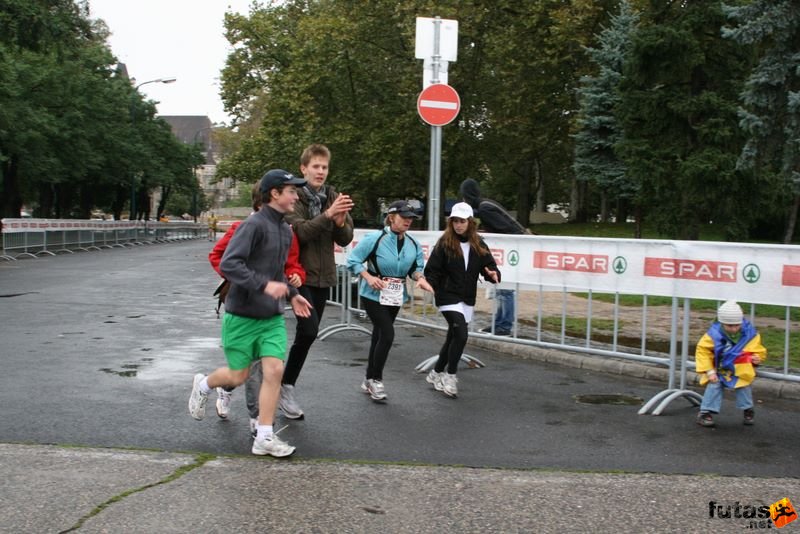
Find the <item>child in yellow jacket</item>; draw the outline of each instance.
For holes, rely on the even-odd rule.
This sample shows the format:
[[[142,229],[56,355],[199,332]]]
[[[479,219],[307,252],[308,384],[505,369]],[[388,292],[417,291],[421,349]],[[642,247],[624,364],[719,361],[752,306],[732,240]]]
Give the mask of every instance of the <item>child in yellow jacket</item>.
[[[766,359],[766,350],[756,329],[744,316],[741,308],[734,300],[728,300],[718,307],[717,319],[697,344],[695,356],[696,372],[701,375],[700,385],[707,385],[696,422],[702,426],[711,427],[715,425],[712,415],[720,412],[724,389],[733,389],[736,394],[736,407],[744,411],[744,425],[753,425],[754,415],[751,384],[755,377],[755,367]]]

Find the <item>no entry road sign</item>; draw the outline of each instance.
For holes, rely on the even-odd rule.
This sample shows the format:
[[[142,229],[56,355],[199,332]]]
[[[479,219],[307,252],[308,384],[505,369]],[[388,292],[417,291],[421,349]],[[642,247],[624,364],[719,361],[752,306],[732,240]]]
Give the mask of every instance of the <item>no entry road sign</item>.
[[[446,84],[433,84],[426,88],[420,93],[417,103],[418,112],[423,121],[433,126],[442,126],[451,123],[457,115],[460,109],[460,98],[457,92],[450,86]]]

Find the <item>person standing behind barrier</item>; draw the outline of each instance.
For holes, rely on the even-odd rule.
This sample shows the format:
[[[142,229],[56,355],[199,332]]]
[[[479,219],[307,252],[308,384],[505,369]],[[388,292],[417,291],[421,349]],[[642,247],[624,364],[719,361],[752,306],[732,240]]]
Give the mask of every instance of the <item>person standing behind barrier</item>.
[[[258,415],[258,393],[262,379],[262,375],[260,362],[254,362],[251,366],[250,375],[245,384],[246,405],[250,416],[250,428],[251,434],[255,435]],[[300,287],[305,280],[306,273],[299,261],[299,246],[296,235],[292,232],[292,240],[284,270],[288,283],[295,288]],[[214,270],[224,278],[219,266],[225,251],[230,241],[242,221],[236,221],[217,242],[209,254],[209,260]],[[216,407],[217,415],[221,418],[226,419],[230,411],[230,405],[233,388],[226,389],[219,386],[216,390],[217,396]],[[259,181],[253,187],[251,192],[253,212],[259,211],[262,202]],[[227,289],[220,291],[220,302],[217,308],[217,314],[227,294]],[[229,282],[225,279],[225,284],[229,287]]]
[[[473,208],[475,216],[480,219],[480,224],[483,230],[490,233],[507,234],[531,234],[529,230],[525,228],[515,219],[497,202],[489,199],[482,198],[480,186],[476,180],[467,179],[462,182],[459,190],[461,198]],[[480,332],[489,333],[493,331],[495,335],[510,336],[515,316],[515,291],[507,289],[497,289],[495,293],[496,307],[494,325],[481,329]]]
[[[413,220],[420,217],[414,213],[413,207],[405,201],[394,201],[389,207],[384,229],[367,234],[349,254],[347,267],[355,275],[360,275],[359,291],[365,310],[373,325],[365,379],[360,388],[376,402],[386,401],[387,396],[383,382],[383,372],[394,337],[393,325],[401,306],[407,297],[405,279],[410,276],[421,290],[433,292],[423,274],[424,261],[422,248],[407,232]]]
[[[299,192],[300,196],[294,212],[287,215],[287,220],[292,226],[300,243],[300,261],[307,273],[306,281],[298,290],[313,306],[311,316],[305,320],[298,317],[295,338],[290,350],[282,382],[279,406],[286,417],[292,419],[303,419],[304,413],[295,399],[295,386],[311,346],[316,339],[330,288],[336,286],[338,282],[334,253],[334,244],[344,247],[352,242],[354,225],[349,213],[354,204],[347,194],[338,194],[332,186],[326,183],[331,155],[327,147],[320,144],[311,144],[301,154],[300,169],[308,183]]]
[[[501,276],[490,250],[478,234],[471,206],[462,202],[454,205],[448,218],[447,227],[430,254],[424,270],[425,277],[434,290],[435,302],[448,324],[445,341],[439,353],[437,363],[425,378],[434,388],[449,397],[455,398],[458,393],[456,372],[468,337],[468,325],[472,318],[475,304],[478,278],[481,274],[484,279],[493,283],[499,283]]]
[[[712,416],[720,412],[724,389],[734,389],[736,396],[736,408],[743,410],[743,424],[748,425],[754,424],[754,407],[751,385],[756,376],[755,367],[764,362],[767,354],[756,328],[744,316],[741,308],[734,300],[728,300],[718,307],[717,320],[701,338],[697,345],[695,354],[696,372],[701,375],[701,384],[706,386],[697,420],[698,425],[709,427],[716,426]]]
[[[259,411],[257,433],[251,450],[254,455],[290,456],[296,449],[273,435],[273,419],[278,400],[287,342],[285,320],[283,315],[284,299],[288,298],[295,314],[300,317],[310,316],[310,303],[285,281],[284,267],[292,239],[290,226],[284,221],[284,215],[292,211],[298,198],[295,186],[305,184],[305,180],[297,178],[283,170],[275,169],[267,172],[261,179],[262,208],[242,223],[234,234],[223,256],[220,267],[222,273],[232,284],[226,300],[222,329],[222,342],[228,366],[217,369],[208,376],[199,373],[195,375],[188,405],[190,415],[199,421],[205,416],[205,407],[210,391],[217,387],[237,387],[247,379],[251,363],[260,359],[263,375],[259,396]]]

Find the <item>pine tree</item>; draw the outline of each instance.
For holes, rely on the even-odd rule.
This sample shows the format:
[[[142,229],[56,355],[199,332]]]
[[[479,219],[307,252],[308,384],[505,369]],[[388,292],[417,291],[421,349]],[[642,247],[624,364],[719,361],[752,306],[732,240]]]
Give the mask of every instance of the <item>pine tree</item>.
[[[617,145],[617,152],[626,164],[628,175],[640,185],[637,203],[662,236],[681,239],[698,239],[701,226],[712,222],[724,231],[728,239],[746,238],[752,219],[757,213],[751,176],[736,170],[736,162],[745,140],[744,134],[737,126],[738,99],[752,56],[751,50],[721,36],[720,29],[725,21],[720,2],[667,2],[651,0],[649,10],[643,10],[620,85],[621,104],[618,116],[624,128],[623,138]]]
[[[739,111],[740,125],[750,136],[741,153],[738,164],[742,168],[753,168],[765,174],[775,172],[781,179],[781,185],[788,194],[782,197],[789,199],[784,206],[786,221],[783,238],[783,243],[791,243],[800,206],[800,4],[795,0],[755,0],[744,6],[724,6],[723,11],[737,26],[723,28],[723,36],[760,50],[760,59],[746,83],[741,99],[743,106]]]
[[[631,37],[638,19],[628,0],[622,0],[619,5],[619,14],[611,16],[609,27],[603,30],[598,37],[599,47],[586,47],[587,54],[598,67],[598,74],[582,77],[578,92],[580,103],[579,131],[575,136],[575,160],[573,166],[577,179],[585,181],[595,181],[603,196],[603,206],[600,219],[606,220],[606,200],[626,201],[634,197],[637,189],[635,183],[628,179],[624,163],[617,157],[614,147],[622,137],[622,128],[615,116],[621,101],[617,91],[622,75],[623,67],[631,46]],[[617,222],[625,222],[625,210],[617,209]]]

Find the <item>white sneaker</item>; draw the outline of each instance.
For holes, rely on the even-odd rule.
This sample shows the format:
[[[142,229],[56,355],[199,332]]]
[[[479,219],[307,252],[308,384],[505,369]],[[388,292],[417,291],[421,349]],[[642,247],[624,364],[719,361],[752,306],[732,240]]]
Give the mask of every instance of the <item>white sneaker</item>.
[[[386,400],[387,396],[383,382],[379,380],[367,379],[362,384],[362,390],[363,390],[370,395],[371,399],[377,402],[381,402]]]
[[[188,405],[190,415],[197,420],[203,420],[205,413],[205,407],[208,397],[208,395],[201,392],[200,387],[200,383],[205,377],[205,375],[201,373],[197,373],[193,379],[193,386]]]
[[[217,387],[216,390],[217,396],[216,407],[216,411],[218,416],[223,419],[227,419],[230,412],[230,407],[232,392],[227,391],[221,387]]]
[[[304,413],[297,403],[294,397],[294,385],[281,385],[280,393],[279,406],[286,418],[293,419],[304,419]]]
[[[435,391],[443,391],[442,379],[444,372],[437,372],[432,369],[426,377],[426,381],[434,386]]]
[[[446,395],[450,397],[454,398],[458,395],[458,390],[457,386],[458,380],[457,376],[455,374],[451,374],[444,372],[442,378],[442,385],[443,387],[441,391]]]
[[[249,425],[251,436],[251,437],[255,438],[257,434],[258,419],[254,418],[250,418],[249,421]]]
[[[284,442],[274,435],[269,439],[255,439],[251,451],[255,455],[270,455],[274,457],[285,457],[290,455],[294,452],[296,448]]]

